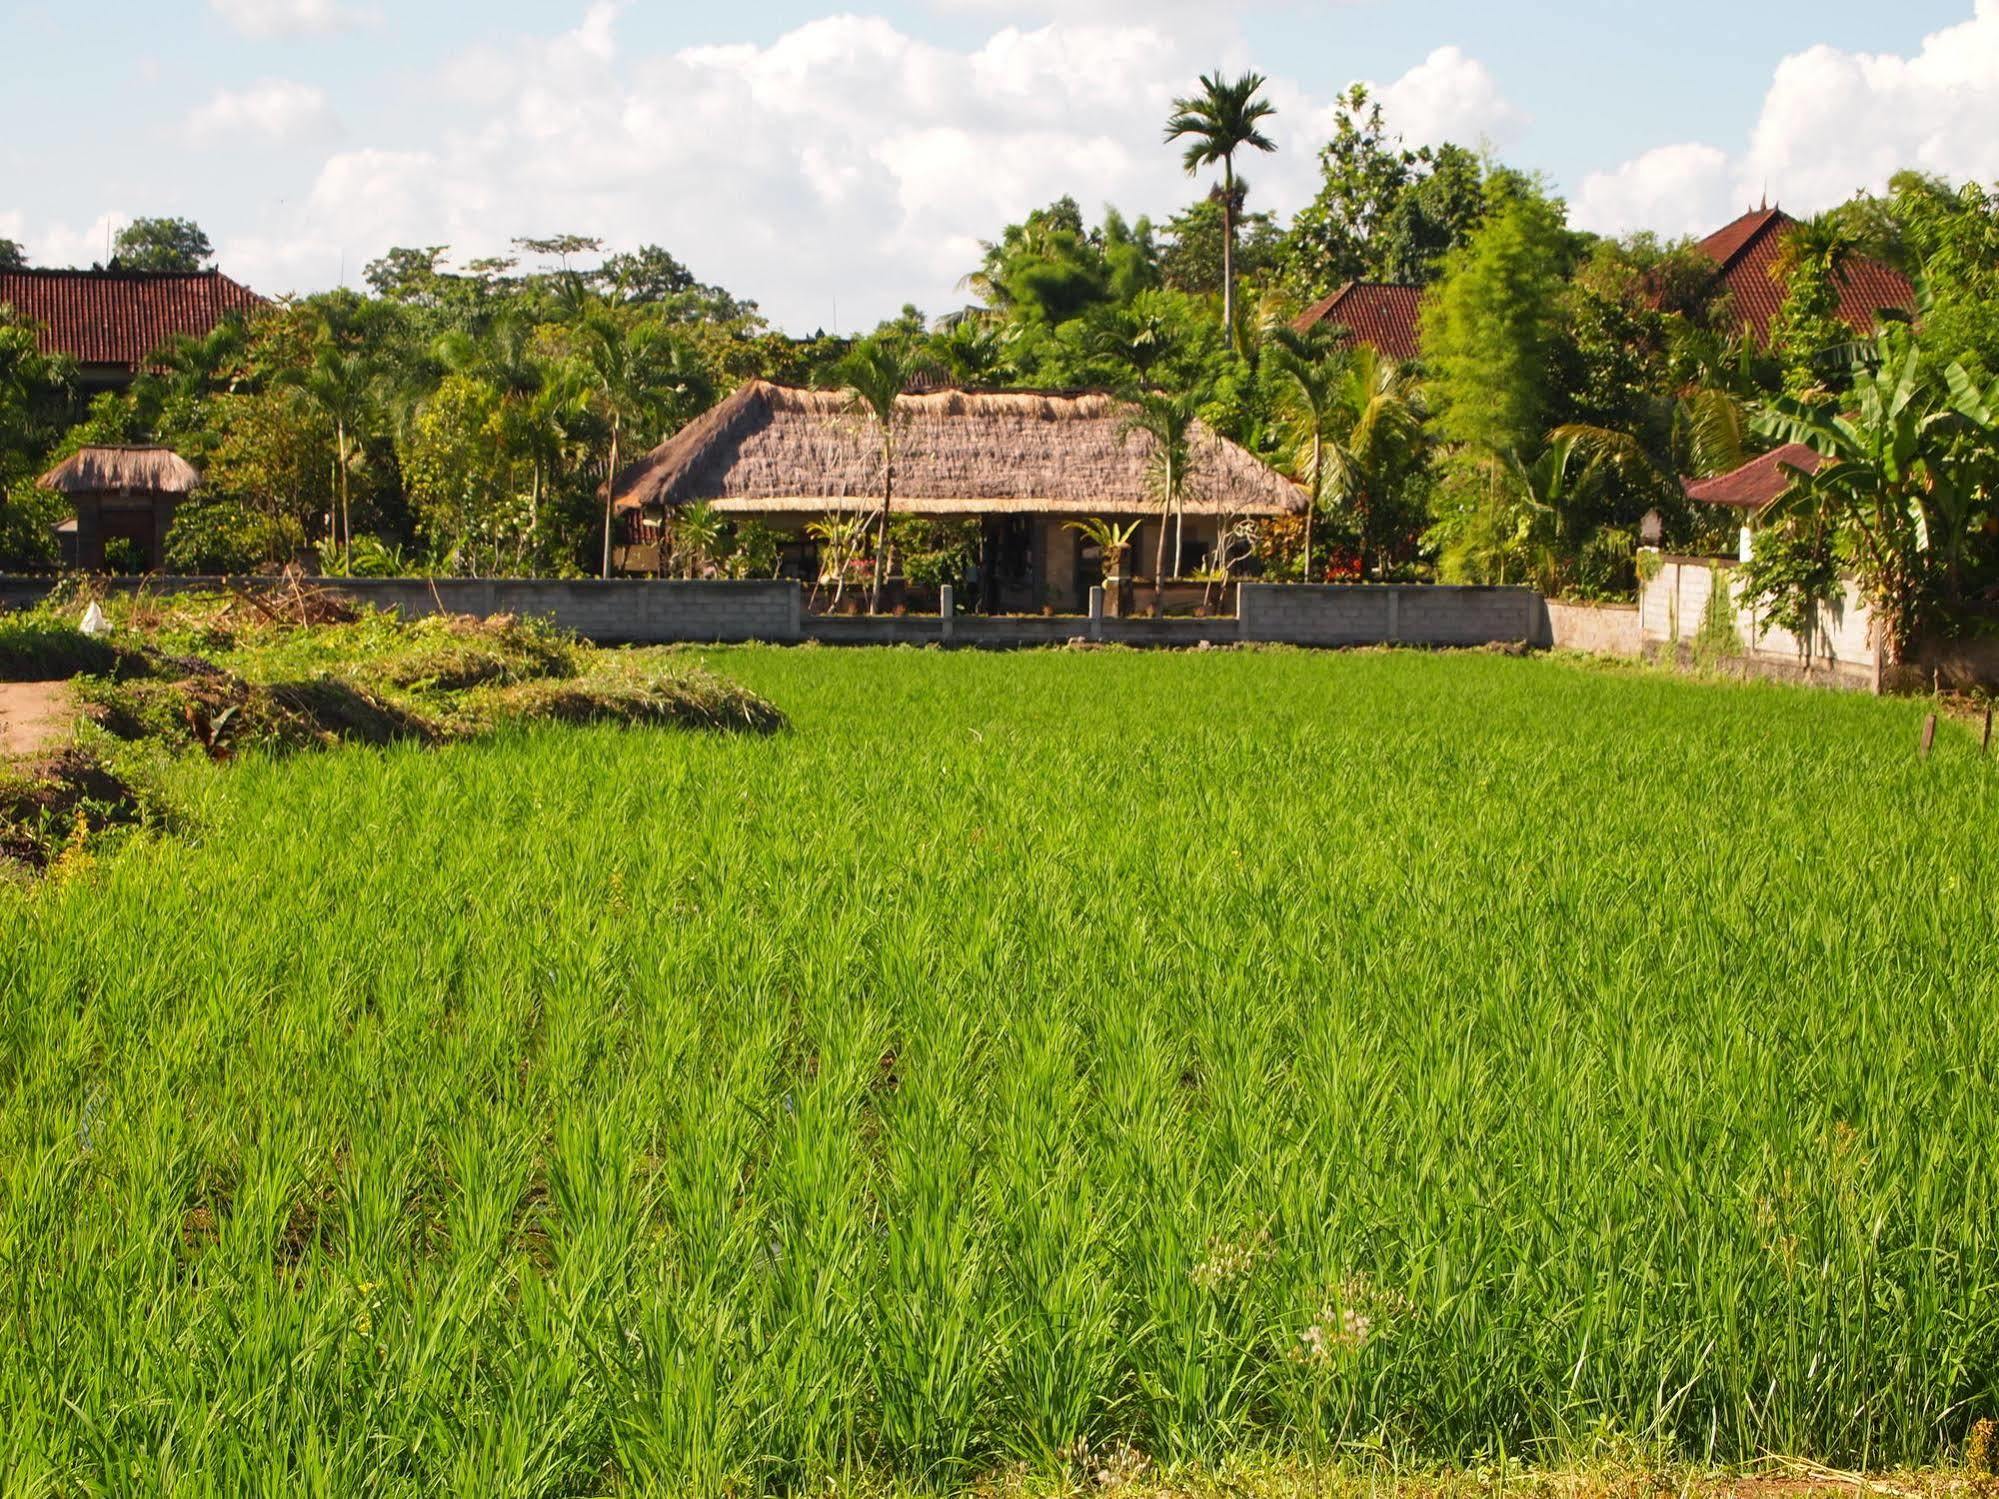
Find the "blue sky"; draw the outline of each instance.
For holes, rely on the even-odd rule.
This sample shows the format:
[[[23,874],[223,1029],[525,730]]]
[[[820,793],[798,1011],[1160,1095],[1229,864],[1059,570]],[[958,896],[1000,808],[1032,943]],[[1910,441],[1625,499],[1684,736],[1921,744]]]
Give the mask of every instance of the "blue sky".
[[[1999,0],[1910,0],[1892,9],[1845,0],[1684,0],[1672,6],[1567,0],[1530,7],[1454,0],[1257,0],[1225,9],[1177,0],[904,0],[840,10],[809,0],[730,6],[669,0],[98,0],[0,0],[0,30],[17,53],[0,106],[0,233],[23,241],[39,264],[93,259],[108,228],[135,214],[188,213],[209,228],[229,270],[269,293],[332,285],[393,243],[448,243],[467,256],[499,249],[510,235],[570,230],[662,243],[795,329],[868,322],[909,301],[941,311],[982,236],[1059,193],[1161,215],[1196,194],[1156,136],[1164,102],[1205,66],[1258,67],[1281,105],[1283,152],[1249,168],[1261,205],[1289,212],[1307,198],[1330,99],[1353,78],[1373,82],[1410,139],[1459,138],[1549,174],[1587,228],[1685,233],[1711,228],[1761,195],[1814,210],[1911,163],[1956,176],[1999,177]]]

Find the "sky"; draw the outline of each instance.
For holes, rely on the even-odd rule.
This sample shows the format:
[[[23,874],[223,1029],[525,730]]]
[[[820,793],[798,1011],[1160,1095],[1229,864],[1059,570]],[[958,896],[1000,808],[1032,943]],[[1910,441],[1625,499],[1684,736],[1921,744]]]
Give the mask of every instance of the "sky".
[[[0,0],[8,57],[0,97],[0,230],[43,266],[101,261],[109,234],[136,215],[192,216],[210,233],[224,270],[269,296],[361,283],[362,267],[394,245],[447,245],[458,262],[505,251],[511,237],[587,233],[620,250],[657,242],[794,333],[863,329],[912,302],[933,315],[960,305],[981,241],[1059,195],[1163,218],[1200,194],[1160,135],[1171,100],[1213,68],[1266,73],[1280,152],[1246,163],[1254,205],[1288,215],[1310,199],[1335,97],[1365,80],[1411,145],[1453,139],[1546,174],[1582,229],[1703,234],[1766,198],[1795,212],[1818,211],[1911,165],[1959,179],[1999,180],[1999,0],[1679,0],[1669,5],[1608,0],[1208,0],[859,0],[845,11],[815,0],[142,0]]]

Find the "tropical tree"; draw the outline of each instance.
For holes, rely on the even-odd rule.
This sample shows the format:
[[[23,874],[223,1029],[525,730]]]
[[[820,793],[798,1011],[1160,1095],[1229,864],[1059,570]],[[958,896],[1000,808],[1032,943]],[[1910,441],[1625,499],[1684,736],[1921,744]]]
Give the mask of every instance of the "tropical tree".
[[[329,327],[322,325],[308,364],[284,372],[284,379],[330,422],[333,434],[333,479],[339,505],[337,535],[332,539],[343,555],[351,551],[351,474],[358,456],[357,439],[367,431],[378,409],[384,381],[383,366],[373,349],[354,346],[337,339]]]
[[[629,431],[657,431],[680,423],[706,403],[707,378],[690,350],[658,319],[594,301],[585,304],[575,335],[575,351],[564,381],[576,407],[594,414],[603,422],[607,440],[604,469],[601,577],[610,578],[617,484]]]
[[[1814,475],[1800,475],[1772,510],[1777,521],[1801,514],[1828,517],[1867,587],[1889,616],[1900,652],[1964,601],[1968,560],[1999,507],[1999,382],[1988,386],[1957,362],[1938,370],[1910,329],[1890,326],[1872,340],[1850,389],[1835,397],[1775,396],[1758,416],[1757,429],[1772,440],[1806,444],[1824,460]]]
[[[889,556],[889,526],[893,501],[900,418],[899,401],[918,371],[919,363],[911,346],[896,337],[876,337],[862,340],[836,368],[835,377],[846,390],[852,412],[872,423],[879,447],[882,491],[869,605],[870,613],[878,612]]]
[[[461,329],[444,334],[435,345],[436,356],[448,371],[479,381],[494,393],[500,418],[492,424],[492,434],[502,458],[510,467],[523,453],[529,465],[529,541],[538,534],[545,473],[560,434],[558,416],[567,396],[554,364],[537,349],[535,326],[522,310],[508,309],[495,318],[481,337]]]
[[[1310,494],[1303,539],[1303,575],[1308,581],[1313,575],[1315,513],[1333,502],[1349,511],[1359,536],[1363,574],[1371,557],[1384,555],[1390,544],[1383,526],[1389,496],[1399,480],[1415,466],[1423,441],[1423,413],[1415,381],[1398,362],[1365,343],[1339,349],[1319,330],[1302,336],[1282,329],[1272,342],[1270,358],[1279,382],[1277,401],[1294,473]]]
[[[1252,71],[1230,81],[1218,73],[1201,77],[1202,93],[1177,100],[1164,132],[1168,143],[1188,139],[1182,162],[1190,177],[1220,162],[1225,175],[1220,191],[1223,208],[1223,322],[1232,340],[1235,335],[1234,259],[1239,207],[1235,166],[1236,153],[1245,147],[1266,153],[1275,152],[1277,144],[1261,131],[1261,123],[1277,113],[1274,105],[1259,96],[1266,80]]]
[[[214,249],[206,233],[193,221],[180,218],[142,218],[135,219],[117,234],[112,247],[111,267],[122,271],[193,273],[201,270],[214,259]]]
[[[1154,581],[1154,613],[1163,612],[1166,537],[1170,522],[1184,530],[1183,499],[1193,464],[1192,441],[1199,403],[1192,395],[1149,391],[1134,397],[1122,422],[1121,435],[1124,442],[1141,435],[1149,439],[1152,480],[1161,505],[1159,534],[1155,548]],[[1180,537],[1176,537],[1174,576],[1179,576]]]

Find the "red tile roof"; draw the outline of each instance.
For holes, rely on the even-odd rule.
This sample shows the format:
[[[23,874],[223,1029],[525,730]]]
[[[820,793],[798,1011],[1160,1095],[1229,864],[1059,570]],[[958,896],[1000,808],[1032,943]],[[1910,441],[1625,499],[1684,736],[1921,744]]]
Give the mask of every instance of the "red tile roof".
[[[1773,274],[1785,233],[1797,222],[1778,208],[1765,208],[1748,213],[1704,240],[1699,248],[1719,265],[1719,280],[1729,288],[1737,325],[1760,341],[1767,341],[1770,327],[1780,311],[1787,290]],[[1871,331],[1882,308],[1914,313],[1916,299],[1910,282],[1893,268],[1874,260],[1854,259],[1845,268],[1840,298],[1840,317],[1862,334]]]
[[[1344,329],[1350,339],[1372,346],[1382,354],[1404,362],[1420,357],[1420,307],[1424,289],[1415,285],[1382,283],[1352,282],[1310,307],[1293,325],[1301,333],[1323,322]]]
[[[11,305],[15,312],[39,325],[37,341],[43,353],[68,355],[84,366],[114,366],[136,371],[152,362],[153,355],[176,335],[205,336],[229,313],[248,313],[264,304],[264,299],[217,271],[188,274],[51,270],[0,271],[0,305]]]
[[[1705,480],[1685,482],[1684,489],[1689,498],[1706,503],[1760,511],[1785,493],[1798,473],[1815,474],[1824,462],[1821,455],[1807,445],[1790,444],[1758,457],[1732,472]]]

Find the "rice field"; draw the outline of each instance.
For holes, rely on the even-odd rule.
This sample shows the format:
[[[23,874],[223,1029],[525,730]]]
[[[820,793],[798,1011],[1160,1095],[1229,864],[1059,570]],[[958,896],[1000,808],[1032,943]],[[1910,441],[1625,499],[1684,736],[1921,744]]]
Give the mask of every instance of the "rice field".
[[[1035,1480],[1238,1462],[1416,1467],[1628,1451],[1659,1461],[1730,1465],[1774,1453],[1865,1470],[1953,1461],[1975,1420],[1999,1413],[1999,769],[1954,725],[1918,760],[1919,706],[1477,655],[707,652],[792,720],[773,738],[607,727],[514,730],[482,742],[177,766],[189,825],[0,895],[0,1481],[5,1493],[758,1493],[901,1485],[948,1491],[1021,1466]]]

